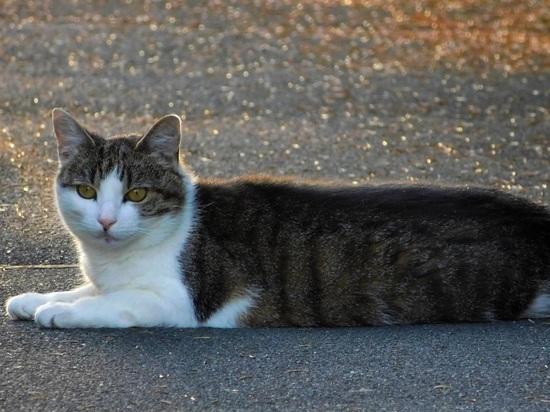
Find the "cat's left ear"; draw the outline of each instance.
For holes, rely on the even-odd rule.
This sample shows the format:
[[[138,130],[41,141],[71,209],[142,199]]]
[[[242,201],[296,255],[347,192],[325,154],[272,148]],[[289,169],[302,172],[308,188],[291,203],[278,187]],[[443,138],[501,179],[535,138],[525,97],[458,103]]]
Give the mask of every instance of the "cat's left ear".
[[[61,164],[65,163],[84,147],[94,147],[95,143],[90,135],[75,119],[62,109],[56,108],[52,110],[52,122],[58,145],[59,160]]]
[[[178,170],[179,164],[179,148],[181,139],[182,127],[180,116],[173,114],[162,117],[152,127],[140,140],[135,147],[140,150],[144,149],[160,153],[170,160],[174,168]]]

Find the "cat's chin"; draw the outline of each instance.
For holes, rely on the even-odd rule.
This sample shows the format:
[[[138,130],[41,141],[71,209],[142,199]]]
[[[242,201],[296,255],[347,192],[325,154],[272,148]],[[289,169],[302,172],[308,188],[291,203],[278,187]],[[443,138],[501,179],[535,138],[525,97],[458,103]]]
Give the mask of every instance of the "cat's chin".
[[[87,236],[77,236],[81,243],[87,246],[102,249],[112,250],[113,249],[118,249],[132,243],[132,239],[126,238],[122,238],[114,236],[110,234],[106,234],[102,233],[97,235]]]

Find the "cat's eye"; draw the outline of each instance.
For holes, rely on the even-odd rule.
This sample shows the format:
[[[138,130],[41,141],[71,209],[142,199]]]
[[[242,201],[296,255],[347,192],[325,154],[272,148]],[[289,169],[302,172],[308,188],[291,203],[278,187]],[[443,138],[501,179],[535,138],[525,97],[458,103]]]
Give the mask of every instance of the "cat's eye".
[[[86,199],[95,199],[97,194],[95,189],[89,186],[85,185],[77,185],[76,188],[77,193],[83,198]]]
[[[134,188],[127,192],[125,198],[133,202],[140,202],[145,199],[149,191],[145,188]]]

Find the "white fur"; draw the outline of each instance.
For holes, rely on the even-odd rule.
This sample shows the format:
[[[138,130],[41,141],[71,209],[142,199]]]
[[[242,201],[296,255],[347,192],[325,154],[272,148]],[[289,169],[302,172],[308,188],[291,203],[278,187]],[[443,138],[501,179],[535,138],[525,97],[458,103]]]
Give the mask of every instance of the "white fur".
[[[104,178],[97,189],[97,200],[84,199],[78,195],[73,188],[63,188],[58,185],[56,191],[58,207],[62,212],[62,216],[65,223],[74,235],[80,240],[82,245],[100,250],[105,249],[108,243],[108,249],[114,249],[138,241],[143,241],[148,236],[139,236],[140,232],[144,233],[150,232],[155,222],[138,218],[139,214],[133,202],[123,202],[124,191],[123,184],[119,178],[116,169]],[[106,234],[99,220],[103,219],[117,221]],[[166,229],[164,225],[156,234],[166,238]],[[155,241],[161,241],[157,235]]]
[[[231,328],[240,327],[239,318],[248,312],[254,305],[254,300],[253,296],[246,296],[230,301],[208,319],[202,326],[218,328]]]
[[[192,229],[194,218],[194,185],[191,176],[185,177],[186,203],[181,214],[148,219],[139,219],[134,205],[130,202],[122,202],[124,188],[114,171],[104,179],[97,191],[97,201],[83,199],[72,189],[57,188],[57,200],[65,222],[76,236],[86,285],[72,291],[44,294],[30,293],[17,296],[7,301],[7,312],[13,319],[33,319],[43,327],[96,327],[165,326],[194,327],[199,326],[190,294],[183,282],[178,257]],[[98,220],[101,216],[116,220],[107,235]]]
[[[9,299],[6,306],[7,306],[8,315],[13,319],[18,319],[29,320],[33,319],[38,308],[50,302],[60,302],[71,303],[83,297],[96,295],[98,292],[91,282],[85,285],[70,291],[56,292],[44,294],[34,293],[27,293],[16,296]]]
[[[541,294],[535,298],[529,307],[521,316],[521,318],[546,318],[550,317],[550,294]]]

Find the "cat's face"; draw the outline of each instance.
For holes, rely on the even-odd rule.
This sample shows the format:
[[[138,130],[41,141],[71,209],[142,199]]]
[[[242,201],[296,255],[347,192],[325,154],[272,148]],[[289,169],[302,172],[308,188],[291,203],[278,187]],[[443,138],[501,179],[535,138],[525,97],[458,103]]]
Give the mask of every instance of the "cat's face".
[[[137,244],[142,247],[149,247],[161,241],[173,232],[185,203],[184,173],[178,163],[178,155],[180,136],[180,120],[175,116],[168,116],[162,119],[143,137],[135,135],[106,139],[88,132],[66,113],[56,108],[53,113],[54,128],[58,142],[60,167],[56,183],[56,192],[58,208],[64,221],[73,234],[84,244],[109,250],[131,244]]]

